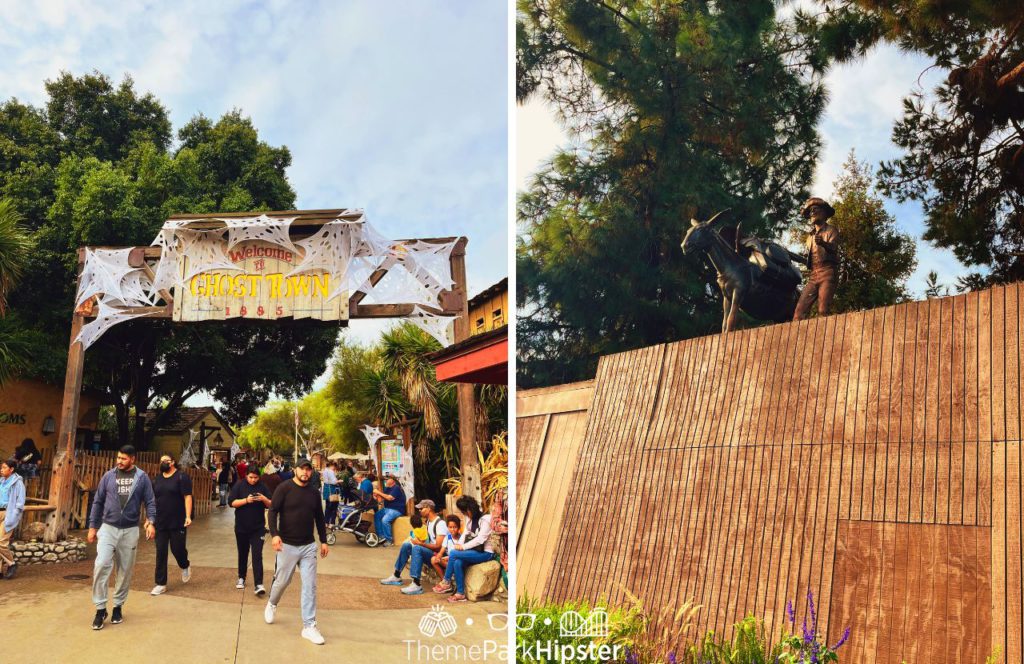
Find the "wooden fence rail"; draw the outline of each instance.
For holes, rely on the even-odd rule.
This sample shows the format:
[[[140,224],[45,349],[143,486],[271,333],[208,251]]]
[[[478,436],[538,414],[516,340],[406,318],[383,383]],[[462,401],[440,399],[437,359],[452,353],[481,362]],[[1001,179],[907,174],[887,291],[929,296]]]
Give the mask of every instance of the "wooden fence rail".
[[[74,463],[74,473],[76,493],[72,503],[74,507],[71,519],[71,528],[85,528],[91,498],[101,477],[116,465],[116,451],[104,451],[96,452],[77,450]],[[193,519],[208,515],[212,509],[213,480],[209,472],[199,468],[179,469],[191,477],[193,485]],[[48,498],[52,473],[53,449],[42,450],[43,457],[39,469],[39,476],[27,482],[27,497],[44,501]],[[159,470],[159,452],[147,451],[136,454],[136,465],[141,468],[154,480]],[[48,512],[36,509],[26,513],[22,525],[45,520]]]

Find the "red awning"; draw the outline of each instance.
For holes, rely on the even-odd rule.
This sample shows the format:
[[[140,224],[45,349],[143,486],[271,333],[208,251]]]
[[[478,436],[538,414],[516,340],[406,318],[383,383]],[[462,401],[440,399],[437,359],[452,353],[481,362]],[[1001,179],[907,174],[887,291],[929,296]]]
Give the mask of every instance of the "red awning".
[[[436,376],[439,381],[480,384],[507,384],[508,345],[507,326],[502,327],[482,334],[476,335],[436,353],[431,356],[436,368]]]

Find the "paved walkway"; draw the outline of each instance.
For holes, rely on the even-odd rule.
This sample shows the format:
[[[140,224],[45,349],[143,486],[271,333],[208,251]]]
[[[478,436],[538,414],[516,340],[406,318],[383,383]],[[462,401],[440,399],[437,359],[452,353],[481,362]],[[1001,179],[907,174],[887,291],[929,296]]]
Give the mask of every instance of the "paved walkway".
[[[377,579],[388,575],[397,552],[396,548],[368,548],[342,532],[327,558],[319,561],[317,620],[327,644],[319,647],[299,637],[302,625],[298,605],[300,582],[297,572],[279,607],[274,625],[266,625],[262,617],[266,601],[253,595],[250,572],[247,589],[236,591],[236,557],[232,510],[227,507],[199,520],[190,529],[188,543],[193,572],[191,582],[183,585],[172,555],[170,561],[168,593],[155,597],[148,595],[153,585],[154,547],[142,537],[123,623],[95,632],[90,628],[94,610],[91,601],[92,546],[89,561],[73,564],[21,567],[15,580],[0,582],[0,662],[231,662],[364,662],[501,661],[496,653],[484,658],[484,651],[507,642],[506,632],[491,630],[489,614],[505,614],[506,603],[493,601],[452,605],[434,593],[405,597],[396,588],[381,586]],[[457,631],[448,638],[420,633],[420,620],[438,603],[454,617]],[[268,540],[264,550],[265,583],[269,591],[273,570],[273,552]],[[436,646],[455,646],[445,653]]]

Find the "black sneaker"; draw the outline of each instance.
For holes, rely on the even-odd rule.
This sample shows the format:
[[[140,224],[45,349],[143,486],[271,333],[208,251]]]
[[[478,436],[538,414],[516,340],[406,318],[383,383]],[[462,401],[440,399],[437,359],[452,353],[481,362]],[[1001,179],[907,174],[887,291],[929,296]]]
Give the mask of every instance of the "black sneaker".
[[[18,567],[17,562],[9,566],[3,575],[3,579],[11,579],[15,576]]]
[[[92,630],[101,630],[104,626],[104,622],[107,616],[107,612],[104,608],[99,610],[97,610],[92,624]]]
[[[112,613],[111,620],[111,624],[119,624],[123,622],[122,609],[120,606],[115,606]]]

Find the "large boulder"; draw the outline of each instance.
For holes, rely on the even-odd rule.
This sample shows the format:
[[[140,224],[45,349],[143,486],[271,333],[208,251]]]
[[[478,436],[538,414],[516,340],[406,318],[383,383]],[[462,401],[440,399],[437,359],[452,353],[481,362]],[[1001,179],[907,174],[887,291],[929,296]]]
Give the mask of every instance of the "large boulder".
[[[500,579],[501,566],[497,561],[493,560],[468,567],[465,576],[465,588],[467,598],[471,601],[477,601],[490,595],[497,589]]]
[[[21,539],[25,541],[41,540],[42,539],[46,529],[46,524],[42,522],[32,522],[34,523],[25,524],[21,530]]]

